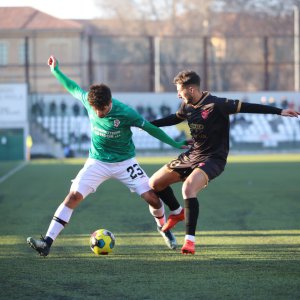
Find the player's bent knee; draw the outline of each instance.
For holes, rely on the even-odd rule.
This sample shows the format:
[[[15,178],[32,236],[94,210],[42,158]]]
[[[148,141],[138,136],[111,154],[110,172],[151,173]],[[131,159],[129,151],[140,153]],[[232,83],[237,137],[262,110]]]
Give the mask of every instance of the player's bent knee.
[[[83,197],[81,193],[75,191],[71,191],[67,196],[64,201],[64,204],[68,207],[73,209],[74,208],[83,200]]]
[[[154,178],[155,179],[151,179],[150,177],[149,184],[150,188],[156,192],[162,191],[164,189],[169,185],[164,185],[166,184],[162,181]]]
[[[159,209],[162,205],[160,200],[153,190],[149,190],[141,195],[142,198],[150,205],[154,208],[157,209]]]
[[[153,178],[150,178],[149,181],[149,185],[151,189],[156,190],[156,188],[158,181]]]
[[[201,189],[196,191],[194,190],[184,190],[182,191],[182,195],[184,199],[191,198],[195,198],[197,197],[199,192],[203,189],[204,189],[204,187],[202,188]]]
[[[182,195],[184,199],[197,197],[197,195],[200,191],[206,187],[206,183],[199,185],[196,187],[195,187],[191,185],[184,185],[182,188]]]

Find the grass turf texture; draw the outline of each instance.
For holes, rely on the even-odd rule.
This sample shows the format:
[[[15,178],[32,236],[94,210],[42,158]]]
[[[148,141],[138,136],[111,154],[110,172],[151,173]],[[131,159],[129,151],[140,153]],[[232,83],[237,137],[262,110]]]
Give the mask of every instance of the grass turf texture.
[[[49,257],[44,259],[36,255],[26,244],[26,237],[32,235],[36,237],[45,233],[55,210],[68,191],[71,180],[77,173],[85,160],[41,160],[32,162],[0,184],[0,249],[1,299],[190,299],[298,299],[300,294],[300,212],[299,191],[300,155],[271,156],[264,157],[252,156],[232,156],[224,174],[209,184],[208,188],[199,194],[200,209],[196,254],[192,256],[182,256],[179,250],[170,251],[156,231],[154,222],[148,211],[147,205],[120,183],[113,180],[104,183],[95,194],[89,196],[75,211],[70,223],[54,244]],[[89,248],[89,234],[99,228],[106,228],[116,235],[116,245],[111,255],[96,257]],[[149,176],[170,158],[139,158],[140,162]],[[178,224],[174,232],[181,247],[184,237],[184,224]],[[180,200],[180,185],[176,184],[174,189]]]

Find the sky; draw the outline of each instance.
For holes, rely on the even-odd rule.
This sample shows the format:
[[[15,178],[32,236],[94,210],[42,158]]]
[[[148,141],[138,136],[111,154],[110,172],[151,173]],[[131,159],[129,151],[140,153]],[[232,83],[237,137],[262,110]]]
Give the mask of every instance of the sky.
[[[0,7],[25,6],[30,6],[55,17],[63,19],[90,19],[95,18],[101,16],[101,10],[94,5],[95,0],[0,0]]]

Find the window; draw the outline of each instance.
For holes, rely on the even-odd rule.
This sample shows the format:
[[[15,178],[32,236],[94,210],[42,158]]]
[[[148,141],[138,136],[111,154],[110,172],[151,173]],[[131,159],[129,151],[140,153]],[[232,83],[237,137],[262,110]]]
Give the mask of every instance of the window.
[[[19,64],[24,65],[25,65],[25,44],[24,40],[19,43],[18,52],[18,60]]]
[[[8,63],[8,47],[7,43],[1,42],[0,43],[0,65],[7,65]]]

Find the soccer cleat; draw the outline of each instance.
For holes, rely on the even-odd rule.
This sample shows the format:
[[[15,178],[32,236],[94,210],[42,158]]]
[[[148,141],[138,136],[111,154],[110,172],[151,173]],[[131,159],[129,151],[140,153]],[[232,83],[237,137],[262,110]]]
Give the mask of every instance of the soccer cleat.
[[[189,240],[185,240],[185,242],[181,250],[181,253],[186,255],[189,254],[195,254],[195,243]]]
[[[184,220],[185,219],[184,214],[184,209],[182,209],[180,213],[176,215],[173,214],[169,215],[167,222],[163,225],[162,230],[164,232],[173,228],[179,222]]]
[[[30,246],[32,248],[38,252],[40,256],[46,257],[49,253],[50,251],[50,247],[46,242],[42,236],[40,240],[37,240],[31,237],[28,237],[27,240],[27,242]]]
[[[162,236],[163,237],[166,244],[170,249],[175,250],[177,247],[177,242],[175,237],[171,231],[170,230],[164,231],[162,231],[162,227],[157,226],[157,230]]]

